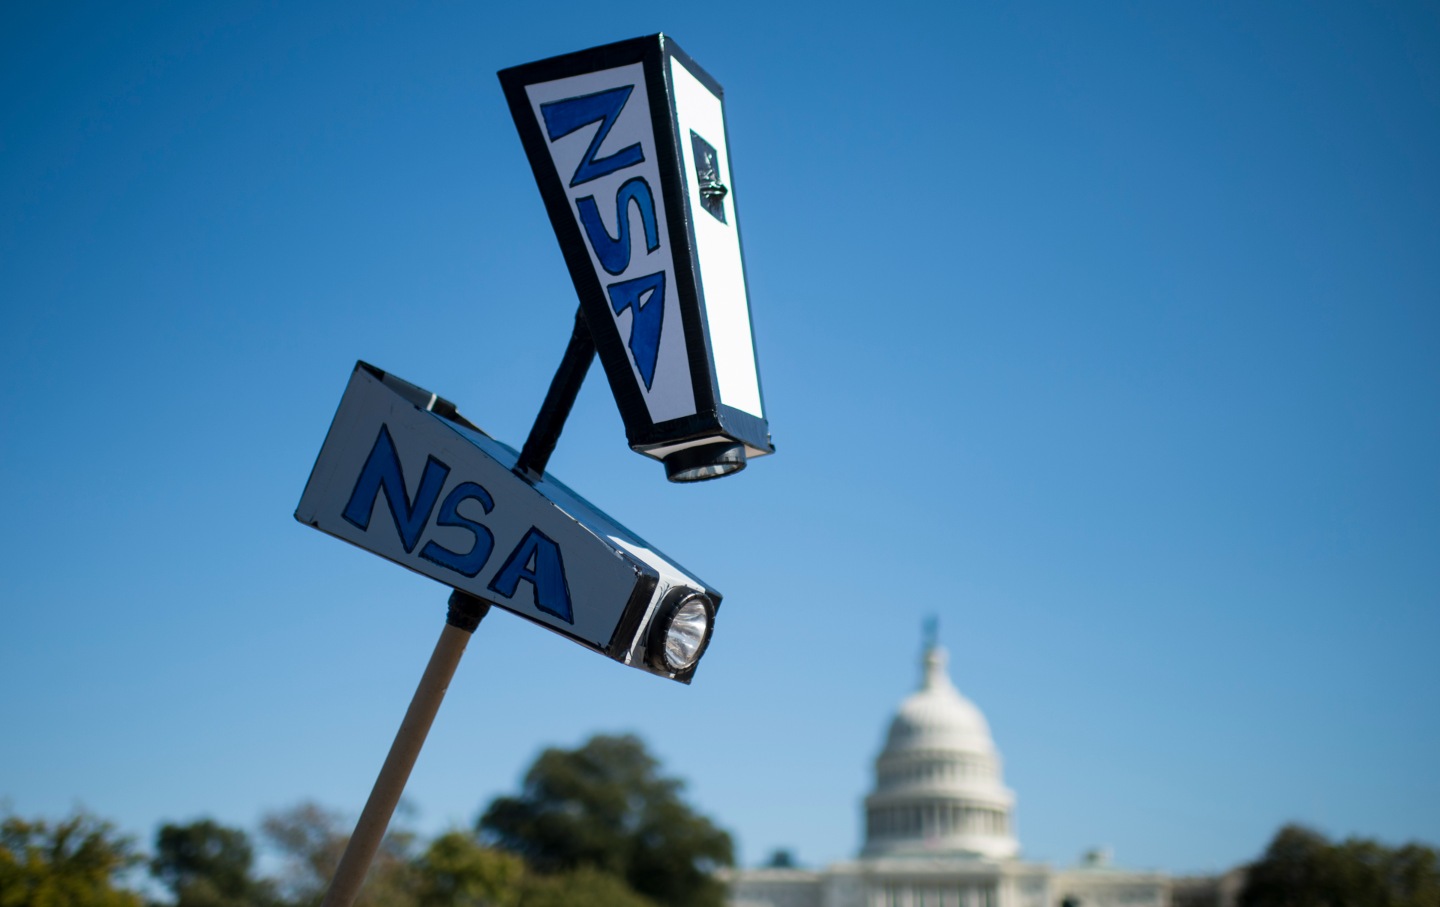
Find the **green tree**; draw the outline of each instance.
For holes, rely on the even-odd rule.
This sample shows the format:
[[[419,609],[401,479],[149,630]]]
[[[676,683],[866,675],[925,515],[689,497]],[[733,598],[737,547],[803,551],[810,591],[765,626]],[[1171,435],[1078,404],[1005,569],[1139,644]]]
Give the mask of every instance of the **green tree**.
[[[482,837],[519,856],[541,873],[556,874],[588,868],[621,879],[639,894],[668,907],[719,907],[724,901],[724,886],[712,876],[716,868],[733,864],[732,838],[681,800],[683,782],[660,775],[658,764],[637,737],[598,735],[576,750],[549,748],[542,753],[527,772],[520,795],[495,799],[477,822]]]
[[[590,867],[584,867],[568,872],[549,875],[531,874],[523,885],[521,907],[575,907],[580,904],[589,907],[657,907],[656,903],[635,892],[626,882],[618,877]]]
[[[53,824],[42,819],[28,820],[11,815],[0,821],[0,907],[142,907],[140,896],[119,886],[119,875],[140,862],[130,839],[117,833],[111,824],[80,812]]]
[[[462,831],[452,831],[435,838],[417,860],[415,866],[419,907],[572,907],[581,903],[588,907],[657,907],[654,903],[633,891],[622,879],[589,867],[553,874],[540,874],[527,867],[521,858],[513,854],[483,846],[474,836]]]
[[[484,847],[471,835],[462,831],[450,831],[434,839],[416,861],[417,900],[420,907],[520,907],[527,869],[522,859],[515,855]]]
[[[1414,843],[1395,850],[1370,840],[1353,838],[1336,845],[1317,832],[1292,824],[1279,830],[1260,860],[1249,867],[1246,882],[1239,898],[1240,907],[1440,907],[1440,864],[1435,850]]]
[[[221,825],[210,819],[202,819],[183,825],[166,823],[157,832],[154,857],[150,861],[150,873],[174,894],[176,907],[261,907],[274,902],[273,892],[252,876],[254,853],[245,831]]]

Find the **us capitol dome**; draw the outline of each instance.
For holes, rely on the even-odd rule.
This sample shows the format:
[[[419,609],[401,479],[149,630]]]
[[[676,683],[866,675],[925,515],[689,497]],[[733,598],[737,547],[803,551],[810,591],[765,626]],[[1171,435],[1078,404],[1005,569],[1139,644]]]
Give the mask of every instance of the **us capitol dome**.
[[[1015,858],[1020,849],[1013,831],[1014,794],[1003,784],[1000,758],[983,713],[954,687],[948,674],[946,650],[932,645],[924,652],[921,688],[905,699],[892,719],[883,749],[876,761],[874,791],[865,799],[866,842],[861,856],[948,854],[997,859]]]
[[[864,843],[857,859],[818,870],[777,867],[725,872],[730,907],[1170,907],[1170,880],[1165,874],[1128,872],[1110,867],[1103,852],[1091,852],[1080,866],[1062,871],[1022,860],[1014,823],[1015,793],[1004,784],[1001,758],[983,712],[955,688],[949,676],[947,652],[935,642],[931,627],[922,653],[920,687],[899,703],[874,764],[874,785],[863,801]]]

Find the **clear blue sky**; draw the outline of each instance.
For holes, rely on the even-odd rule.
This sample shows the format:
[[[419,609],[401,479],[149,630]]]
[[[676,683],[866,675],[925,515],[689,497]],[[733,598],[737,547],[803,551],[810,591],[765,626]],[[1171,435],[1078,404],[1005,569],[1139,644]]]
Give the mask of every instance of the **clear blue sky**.
[[[1110,844],[1124,866],[1217,871],[1256,855],[1281,822],[1300,819],[1330,834],[1440,842],[1440,57],[1440,10],[1427,4],[1200,4],[436,3],[400,13],[376,4],[125,4],[5,4],[0,16],[0,467],[8,515],[0,536],[0,794],[19,813],[58,816],[79,803],[147,839],[159,822],[209,815],[243,827],[304,797],[358,812],[443,621],[446,589],[296,523],[291,516],[354,360],[362,358],[455,400],[470,418],[512,445],[523,440],[568,335],[575,298],[494,75],[503,66],[664,30],[723,83],[766,402],[779,453],[729,480],[681,488],[628,448],[607,385],[593,371],[551,465],[554,473],[727,594],[714,644],[689,689],[616,665],[507,614],[492,615],[473,640],[408,790],[424,832],[467,823],[547,745],[575,745],[595,731],[637,731],[754,862],[783,845],[812,865],[852,856],[860,839],[859,808],[891,709],[915,685],[922,618],[937,614],[957,685],[987,713],[1006,762],[1025,854],[1064,865],[1089,845]]]

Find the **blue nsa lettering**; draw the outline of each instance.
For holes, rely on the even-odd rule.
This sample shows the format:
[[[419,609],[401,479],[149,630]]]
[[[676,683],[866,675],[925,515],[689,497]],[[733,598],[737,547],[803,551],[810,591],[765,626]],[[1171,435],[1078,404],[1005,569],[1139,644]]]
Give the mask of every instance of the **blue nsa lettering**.
[[[407,555],[413,553],[429,522],[451,468],[432,455],[428,456],[414,500],[410,499],[396,448],[387,426],[383,424],[341,516],[359,529],[368,532],[377,498],[383,492],[400,541]],[[559,545],[535,527],[530,527],[487,587],[508,599],[515,598],[521,580],[530,583],[534,606],[573,625],[573,612]],[[421,549],[418,556],[471,579],[479,574],[494,550],[494,534],[485,526],[458,513],[461,502],[475,500],[486,515],[496,506],[490,493],[476,482],[461,482],[441,501],[434,525],[461,528],[473,534],[474,542],[467,552],[454,552],[431,539]]]
[[[535,604],[539,609],[563,618],[573,624],[568,588],[559,546],[535,527],[531,527],[487,587],[509,599],[515,596],[519,582],[524,579],[532,584]]]
[[[599,124],[569,183],[572,188],[643,163],[646,159],[642,143],[634,143],[603,157],[596,157],[636,87],[625,86],[539,105],[551,144],[587,126]],[[630,210],[632,205],[640,214],[647,256],[661,248],[653,191],[645,178],[638,175],[624,182],[615,193],[618,236],[611,237],[601,218],[595,196],[588,195],[576,200],[577,214],[587,240],[603,270],[617,277],[630,268],[633,246],[630,225]],[[665,270],[609,284],[606,289],[616,316],[632,308],[632,321],[627,345],[647,390],[651,389],[657,365],[665,303]]]
[[[587,95],[541,104],[541,112],[546,124],[548,138],[552,143],[583,127],[598,122],[602,122],[568,184],[573,187],[627,167],[643,162],[644,156],[640,143],[632,144],[604,158],[596,159],[595,155],[613,127],[635,86],[629,85]]]
[[[628,206],[633,202],[641,215],[646,242],[647,253],[656,251],[660,244],[652,194],[647,182],[642,177],[636,177],[622,184],[618,191],[616,201],[619,236],[611,238],[602,221],[593,195],[577,200],[577,210],[588,240],[605,270],[612,275],[619,275],[628,269],[631,259],[630,223]]]
[[[628,345],[647,388],[651,387],[657,362],[665,287],[665,271],[612,284],[607,288],[613,310],[617,316],[628,308],[634,308],[632,327]]]

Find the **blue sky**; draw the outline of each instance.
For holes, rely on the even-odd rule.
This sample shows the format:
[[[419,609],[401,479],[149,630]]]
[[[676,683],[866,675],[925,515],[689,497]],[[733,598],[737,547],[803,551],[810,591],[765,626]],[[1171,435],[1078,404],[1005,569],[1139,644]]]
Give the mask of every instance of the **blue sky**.
[[[456,4],[8,4],[0,17],[0,464],[10,516],[0,533],[0,795],[20,814],[60,815],[79,803],[147,839],[159,822],[209,815],[243,827],[306,796],[353,814],[362,804],[443,620],[446,589],[300,525],[290,518],[354,361],[362,358],[443,395],[498,439],[521,443],[567,339],[575,298],[494,75],[503,66],[663,30],[723,83],[759,357],[777,454],[732,479],[682,488],[629,449],[607,385],[594,370],[551,462],[552,472],[726,593],[714,644],[689,689],[614,664],[504,613],[478,630],[408,788],[421,831],[465,825],[547,745],[574,745],[598,730],[641,733],[699,807],[736,834],[746,864],[783,845],[812,865],[850,857],[860,842],[859,808],[891,709],[917,683],[921,620],[937,614],[957,685],[986,712],[1003,755],[1025,855],[1065,865],[1090,845],[1112,845],[1121,865],[1215,871],[1255,856],[1283,821],[1302,820],[1330,834],[1440,842],[1440,125],[1440,12],[1427,4],[798,4]]]

